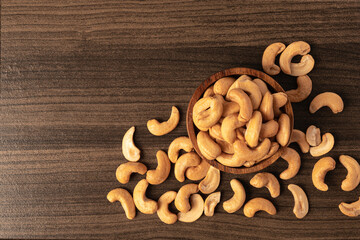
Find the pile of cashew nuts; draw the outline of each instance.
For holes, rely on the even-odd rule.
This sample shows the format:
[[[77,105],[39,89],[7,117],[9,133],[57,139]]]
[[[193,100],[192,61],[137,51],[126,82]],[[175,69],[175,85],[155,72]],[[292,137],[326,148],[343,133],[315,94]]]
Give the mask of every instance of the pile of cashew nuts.
[[[312,81],[307,75],[314,67],[314,60],[310,53],[310,45],[300,40],[287,46],[281,43],[274,43],[267,47],[263,55],[262,63],[264,71],[273,76],[282,71],[286,74],[297,77],[298,88],[281,93],[271,93],[265,82],[260,79],[251,79],[247,74],[237,78],[227,77],[220,79],[208,88],[193,108],[193,122],[198,129],[197,142],[202,155],[207,159],[216,160],[224,165],[234,167],[250,167],[270,157],[282,146],[286,146],[288,142],[298,144],[302,153],[309,153],[314,157],[322,156],[331,151],[335,142],[332,133],[321,134],[320,129],[313,125],[309,126],[306,133],[296,129],[291,132],[289,116],[280,109],[288,102],[301,102],[310,95],[312,88]],[[136,209],[145,214],[157,214],[160,220],[167,224],[173,224],[177,221],[186,222],[194,222],[203,215],[210,217],[214,215],[216,206],[221,202],[221,191],[216,191],[220,183],[221,172],[197,154],[190,139],[185,136],[174,139],[170,144],[167,153],[161,150],[156,153],[157,163],[156,169],[148,170],[144,164],[139,162],[141,155],[133,140],[135,129],[134,125],[123,135],[122,152],[128,162],[121,164],[116,171],[116,179],[122,184],[128,183],[132,174],[145,174],[145,178],[139,181],[131,194],[123,188],[117,188],[110,191],[106,198],[111,202],[120,201],[128,220],[136,217]],[[259,211],[264,211],[271,215],[275,215],[277,211],[272,202],[264,198],[254,198],[246,201],[246,190],[238,179],[232,179],[229,184],[233,191],[233,196],[222,203],[223,209],[228,213],[234,213],[243,207],[243,212],[246,217],[252,217]],[[146,192],[149,185],[158,185],[164,182],[169,176],[172,164],[174,164],[174,176],[181,183],[187,179],[200,182],[182,185],[178,191],[167,191],[156,201],[147,197]],[[357,160],[347,155],[341,155],[339,160],[348,172],[340,187],[343,191],[352,191],[360,184],[360,166]],[[329,91],[318,95],[310,102],[309,113],[314,113],[324,106],[329,107],[335,114],[343,111],[344,105],[340,96]],[[312,174],[313,185],[321,191],[327,191],[329,186],[324,182],[326,173],[334,169],[336,164],[333,158],[325,156],[315,163]],[[276,176],[267,172],[259,172],[251,178],[250,185],[256,188],[267,188],[272,199],[280,196],[280,182]],[[180,114],[177,108],[173,105],[170,117],[167,121],[161,123],[155,119],[149,120],[146,125],[150,133],[156,136],[162,136],[176,128],[180,119]],[[308,196],[299,185],[289,184],[288,189],[294,197],[293,214],[300,219],[307,215],[309,208]],[[298,152],[287,146],[280,157],[288,162],[288,168],[279,175],[280,179],[287,180],[296,176],[301,166],[301,158]],[[342,213],[351,217],[360,216],[360,198],[355,203],[340,203],[339,208]],[[172,201],[179,212],[175,214],[169,210],[169,205]],[[303,55],[299,63],[293,63],[292,58],[297,55]],[[279,60],[280,67],[275,64],[276,57],[281,54]],[[198,191],[207,196],[205,201]],[[181,149],[185,154],[180,155]]]

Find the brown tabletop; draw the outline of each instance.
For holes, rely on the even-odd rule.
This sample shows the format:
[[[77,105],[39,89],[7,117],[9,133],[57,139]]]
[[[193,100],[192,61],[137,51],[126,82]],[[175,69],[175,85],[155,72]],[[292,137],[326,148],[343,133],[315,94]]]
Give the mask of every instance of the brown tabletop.
[[[350,192],[341,191],[340,185],[347,172],[338,159],[341,154],[348,154],[360,161],[360,113],[360,50],[359,45],[360,1],[263,1],[157,1],[37,0],[1,0],[0,164],[0,238],[17,238],[152,239],[360,239],[360,217],[352,218],[343,215],[338,208],[338,203],[356,201],[360,194],[360,186]],[[215,72],[232,67],[248,67],[261,70],[262,53],[268,44],[278,41],[288,44],[300,40],[307,41],[312,46],[311,53],[317,63],[309,75],[313,81],[313,91],[305,102],[293,104],[296,128],[304,131],[311,123],[321,128],[322,133],[331,132],[335,138],[335,147],[328,155],[337,161],[337,167],[325,177],[330,190],[322,193],[313,186],[311,176],[313,166],[320,157],[312,157],[308,154],[301,154],[302,165],[297,177],[287,181],[281,180],[281,195],[273,200],[265,188],[257,189],[248,184],[254,174],[236,175],[222,173],[220,187],[222,200],[213,217],[202,216],[197,222],[168,225],[161,222],[156,214],[146,215],[139,212],[133,221],[127,219],[119,203],[109,203],[105,197],[112,188],[122,187],[132,192],[135,184],[145,176],[133,175],[129,184],[123,185],[116,181],[115,170],[122,163],[126,162],[121,152],[122,135],[132,126],[136,126],[135,141],[142,151],[141,161],[151,170],[157,166],[155,155],[158,150],[166,150],[173,139],[186,134],[185,115],[188,102],[197,86]],[[225,213],[221,203],[233,195],[229,183],[232,178],[238,178],[245,187],[248,199],[262,197],[272,200],[278,212],[274,217],[260,211],[254,218],[245,218],[242,209],[233,214]],[[181,114],[180,124],[172,133],[161,137],[151,136],[146,127],[147,120],[154,118],[166,120],[169,116],[172,105],[178,106]],[[318,93],[332,91],[342,96],[345,106],[343,113],[335,115],[326,107],[314,114],[308,112],[310,102]],[[308,195],[310,206],[308,215],[299,221],[292,212],[294,201],[287,187],[289,183],[299,184]],[[168,179],[164,184],[149,187],[146,195],[157,200],[165,191],[178,189],[189,180],[179,184],[172,170]],[[286,89],[296,88],[296,78],[280,74],[274,78]],[[278,176],[287,167],[287,163],[280,159],[265,170]],[[291,145],[298,151],[298,145]]]

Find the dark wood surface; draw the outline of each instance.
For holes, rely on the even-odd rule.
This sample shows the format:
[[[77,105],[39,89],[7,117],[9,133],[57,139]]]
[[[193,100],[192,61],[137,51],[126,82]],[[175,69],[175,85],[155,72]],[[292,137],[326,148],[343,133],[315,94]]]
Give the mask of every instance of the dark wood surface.
[[[163,1],[29,0],[1,0],[0,174],[0,238],[160,239],[360,239],[360,218],[350,218],[341,214],[337,206],[342,201],[350,202],[359,199],[360,187],[351,192],[341,192],[340,185],[347,171],[338,161],[339,154],[348,154],[360,160],[359,142],[360,78],[360,51],[359,47],[360,1],[355,1],[257,1]],[[313,81],[313,93],[304,103],[294,104],[295,128],[305,130],[311,123],[319,126],[323,133],[331,132],[336,140],[335,148],[327,155],[336,158],[337,168],[326,176],[329,192],[319,192],[311,183],[311,169],[318,159],[302,153],[302,164],[299,174],[293,179],[281,182],[281,196],[271,200],[279,211],[275,217],[261,212],[251,219],[244,217],[242,210],[229,215],[219,205],[213,218],[203,216],[195,223],[178,223],[169,226],[162,223],[157,216],[138,213],[134,221],[127,220],[119,204],[110,204],[106,199],[107,192],[116,187],[123,187],[130,191],[143,176],[138,175],[131,178],[131,182],[124,186],[116,182],[115,173],[117,166],[125,161],[121,153],[121,138],[131,125],[136,125],[135,141],[142,151],[142,162],[151,169],[156,167],[155,152],[160,149],[166,150],[173,138],[186,135],[185,116],[188,102],[197,86],[215,72],[232,67],[248,67],[261,70],[261,55],[266,46],[276,41],[287,43],[302,39],[310,43],[316,64],[314,70],[309,74]],[[334,116],[329,109],[322,109],[312,116],[308,111],[309,101],[323,91],[334,91],[344,98],[345,110]],[[182,113],[179,127],[164,137],[154,137],[146,130],[146,120],[153,118],[168,119],[172,105],[176,105]],[[248,184],[253,174],[235,175],[222,173],[221,185],[222,201],[231,197],[230,180],[236,177],[245,185],[248,199],[259,196],[271,199],[266,189],[255,189]],[[304,220],[297,220],[292,212],[293,198],[286,186],[290,183],[299,184],[306,192],[310,202],[310,211]],[[161,185],[149,187],[147,196],[156,199],[167,190],[178,190],[181,185],[171,173],[169,179]],[[297,87],[294,78],[280,74],[275,78],[286,89]],[[277,175],[286,168],[286,162],[280,159],[265,170]]]

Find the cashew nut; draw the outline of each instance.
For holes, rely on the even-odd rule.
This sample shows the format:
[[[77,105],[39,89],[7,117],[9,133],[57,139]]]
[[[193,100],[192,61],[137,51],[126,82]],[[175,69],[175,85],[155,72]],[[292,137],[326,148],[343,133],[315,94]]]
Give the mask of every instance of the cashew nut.
[[[339,204],[339,208],[341,212],[345,215],[349,216],[350,217],[356,217],[360,215],[360,198],[359,196],[359,200],[350,204],[346,203],[343,202]]]
[[[223,105],[221,101],[217,98],[210,96],[208,97],[202,98],[196,102],[193,108],[193,121],[196,126],[197,127],[201,130],[207,129],[211,127],[217,123],[221,117],[223,110]]]
[[[231,187],[234,192],[234,195],[228,200],[224,202],[223,203],[223,207],[225,211],[229,213],[233,213],[239,210],[243,205],[245,201],[246,197],[246,193],[244,188],[240,181],[239,181],[236,179],[232,179],[230,182]]]
[[[263,198],[253,198],[246,203],[244,207],[244,214],[245,216],[250,218],[254,216],[256,212],[260,211],[264,211],[271,215],[275,215],[276,213],[276,209],[272,203],[268,200]]]
[[[224,152],[230,154],[234,154],[234,152],[233,145],[225,141],[218,139],[216,139],[216,143],[221,147],[222,152]]]
[[[147,169],[147,167],[143,164],[139,162],[126,162],[128,163],[124,163],[119,166],[116,171],[116,177],[119,182],[123,184],[124,184],[128,183],[130,179],[130,175],[133,173],[138,173],[142,175],[146,173]]]
[[[224,96],[227,94],[228,90],[235,81],[235,79],[231,77],[225,77],[216,81],[214,85],[214,89],[213,89],[215,94],[218,94]]]
[[[220,192],[215,192],[211,194],[206,198],[204,208],[204,212],[205,216],[206,216],[210,217],[214,215],[214,211],[216,206],[220,201],[221,196],[221,192],[219,191]]]
[[[309,126],[306,132],[306,139],[310,146],[318,146],[321,142],[321,140],[320,129],[313,125]]]
[[[296,142],[299,146],[303,154],[309,152],[310,147],[306,139],[306,135],[302,131],[295,129],[293,129],[290,139],[289,145],[290,143]]]
[[[295,177],[299,170],[301,165],[301,160],[300,156],[297,152],[297,151],[291,148],[287,147],[283,152],[281,155],[281,158],[288,162],[288,168],[281,173],[279,177],[284,180],[287,180],[292,178]]]
[[[132,219],[136,216],[136,212],[134,203],[133,199],[131,195],[127,190],[121,188],[117,188],[112,190],[107,194],[107,198],[109,202],[114,203],[112,202],[118,201],[120,202],[128,219]]]
[[[180,114],[178,110],[175,106],[172,106],[172,109],[170,117],[167,121],[160,123],[156,119],[152,119],[147,122],[147,127],[150,133],[156,136],[161,136],[166,134],[174,130],[179,122],[180,116]]]
[[[209,194],[215,191],[218,187],[220,183],[220,170],[212,166],[210,166],[205,178],[200,182],[198,187],[201,192],[205,194]]]
[[[324,183],[325,176],[327,173],[327,172],[335,169],[336,163],[333,158],[329,157],[324,157],[317,161],[317,162],[314,166],[312,173],[312,177],[313,185],[318,189],[322,191],[327,191],[328,189],[328,185]]]
[[[263,157],[257,160],[251,160],[244,163],[245,168],[246,167],[250,167],[254,165],[256,163],[258,163],[270,157],[275,154],[278,150],[279,148],[279,144],[276,142],[271,142],[271,146],[269,152]]]
[[[201,159],[201,161],[199,165],[193,167],[189,167],[186,171],[186,177],[191,180],[195,181],[203,179],[206,175],[210,166],[210,165],[205,159]]]
[[[262,124],[260,132],[260,139],[268,138],[276,136],[276,135],[278,132],[279,126],[278,122],[274,120],[271,120],[267,122]]]
[[[157,214],[160,220],[165,223],[168,224],[174,224],[177,220],[177,215],[169,211],[168,205],[173,201],[175,200],[177,193],[174,191],[168,191],[161,195],[161,196],[158,200],[158,207]]]
[[[239,104],[235,102],[231,102],[225,101],[225,103],[223,105],[223,110],[222,117],[225,117],[230,115],[234,113],[237,113],[238,114],[240,110],[240,108]]]
[[[224,140],[221,134],[221,125],[222,124],[218,123],[216,124],[210,128],[209,129],[209,134],[213,139],[218,140],[216,139],[223,140]]]
[[[156,212],[158,207],[157,202],[146,197],[145,193],[147,188],[149,184],[146,179],[143,179],[138,182],[133,191],[133,197],[136,208],[141,212],[145,214],[152,214]]]
[[[288,96],[289,100],[292,102],[300,102],[306,99],[310,94],[312,90],[312,81],[308,75],[303,75],[305,76],[301,76],[297,77],[297,89],[293,89],[285,92]]]
[[[245,122],[239,121],[237,114],[233,114],[224,118],[224,119],[221,125],[221,135],[225,141],[232,144],[236,139],[236,129],[245,125]]]
[[[347,169],[348,173],[345,180],[343,180],[341,187],[343,191],[351,191],[355,189],[359,184],[360,182],[360,166],[356,159],[352,158],[351,156],[345,155],[340,155],[339,159],[343,166]]]
[[[157,168],[154,170],[148,170],[146,175],[146,179],[148,182],[149,183],[153,185],[157,185],[160,184],[166,180],[169,175],[171,167],[171,165],[167,155],[164,151],[160,150],[159,150],[156,155],[157,160],[158,164]]]
[[[282,107],[287,103],[288,99],[287,94],[283,92],[280,92],[272,94],[273,95],[273,99],[274,107],[273,105],[274,115],[276,117],[278,116],[283,112],[279,109]]]
[[[254,111],[252,117],[248,123],[248,125],[244,136],[246,141],[249,146],[253,148],[257,146],[258,145],[259,137],[262,125],[262,116],[260,112],[258,111]]]
[[[203,95],[203,99],[204,98],[215,95],[214,90],[214,86],[213,85],[207,89],[206,90]]]
[[[251,101],[249,97],[245,92],[240,89],[236,88],[237,89],[230,90],[227,95],[228,95],[229,100],[238,103],[240,110],[238,117],[239,121],[246,122],[251,118],[253,110],[253,106]]]
[[[311,101],[309,109],[310,113],[314,113],[320,109],[321,108],[325,106],[329,107],[332,111],[335,114],[339,113],[343,111],[344,105],[342,98],[337,94],[332,92],[325,92],[318,95]]]
[[[280,186],[279,182],[276,177],[272,174],[270,173],[264,172],[262,173],[258,173],[250,180],[250,184],[255,187],[258,188],[266,187],[269,190],[271,197],[275,198],[279,196],[280,194]]]
[[[188,168],[198,166],[200,163],[200,157],[194,152],[190,152],[184,154],[176,161],[174,169],[175,178],[180,182],[184,182],[185,180],[185,172]]]
[[[191,152],[193,149],[193,145],[191,141],[188,137],[182,136],[183,137],[179,137],[173,140],[169,146],[168,151],[168,156],[171,162],[174,163],[177,161],[180,150],[184,150],[186,152]]]
[[[290,137],[290,119],[288,115],[286,114],[281,114],[278,120],[279,128],[278,132],[276,136],[276,139],[279,144],[284,147],[285,146],[288,144]]]
[[[269,91],[267,92],[266,92],[263,98],[259,109],[261,113],[264,120],[265,121],[273,120],[274,118],[274,111],[273,106],[274,108],[273,100],[273,96]]]
[[[305,55],[309,53],[311,49],[309,44],[303,41],[296,41],[298,42],[294,42],[287,46],[280,56],[279,62],[281,69],[284,73],[289,75],[293,75],[291,69],[291,62],[294,56],[299,55]],[[306,72],[305,74],[301,74],[303,75],[307,74]]]
[[[262,66],[265,72],[269,74],[270,75],[276,75],[280,73],[280,67],[275,64],[275,60],[276,56],[283,52],[286,46],[283,43],[279,42],[275,42],[277,43],[273,43],[266,48],[263,54],[262,61]]]
[[[190,198],[191,206],[191,210],[188,211],[184,213],[185,212],[179,212],[178,215],[178,220],[182,222],[193,222],[200,218],[203,213],[204,209],[204,201],[200,194],[193,194]]]
[[[191,183],[192,184],[187,184],[181,187],[179,190],[175,199],[175,207],[181,212],[187,212],[190,210],[190,206],[189,199],[190,195],[193,194],[197,193],[199,191],[198,186],[199,185],[195,184]]]
[[[291,192],[293,195],[295,204],[294,205],[293,212],[297,218],[301,219],[305,217],[307,215],[309,208],[308,198],[307,198],[306,194],[303,190],[302,188],[297,185],[293,184],[289,184],[288,187],[288,188]]]
[[[296,76],[302,76],[308,74],[313,68],[315,64],[315,60],[313,58],[310,54],[305,54],[301,59],[299,63],[291,63],[290,66],[291,70],[291,74],[289,75]]]
[[[333,135],[330,133],[325,133],[322,137],[322,141],[318,146],[312,147],[310,149],[310,154],[315,157],[324,155],[325,154],[329,152],[330,152],[333,147],[335,142],[334,139]]]
[[[268,92],[269,91],[266,83],[262,80],[258,78],[257,78],[253,80],[254,84],[255,82],[259,88],[261,93],[262,93],[262,96],[265,96],[266,92]]]
[[[133,140],[133,136],[135,131],[135,127],[133,126],[124,134],[122,142],[122,152],[125,158],[130,161],[135,162],[139,160],[140,158],[140,151],[135,145]]]
[[[201,131],[200,131],[197,136],[197,143],[200,151],[205,158],[209,160],[213,160],[214,159],[221,154],[221,148],[218,144],[213,141],[207,132]]]
[[[245,80],[241,80],[237,79],[229,89],[226,98],[233,101],[229,95],[230,91],[234,89],[240,89],[249,94],[249,98],[250,97],[253,109],[258,109],[258,106],[259,108],[261,102],[262,96],[261,92],[257,84],[252,81],[251,79]],[[240,109],[241,111],[241,107],[240,105]]]
[[[238,128],[234,131],[236,131],[236,138],[244,142],[245,142],[245,138],[244,136],[246,129],[241,127],[239,128]]]

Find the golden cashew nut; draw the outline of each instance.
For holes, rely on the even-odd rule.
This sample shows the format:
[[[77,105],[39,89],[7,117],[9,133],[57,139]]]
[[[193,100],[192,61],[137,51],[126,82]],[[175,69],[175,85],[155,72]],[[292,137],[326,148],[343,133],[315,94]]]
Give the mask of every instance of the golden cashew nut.
[[[276,142],[271,142],[271,146],[269,152],[263,157],[257,160],[247,161],[244,163],[245,168],[246,167],[250,167],[257,163],[258,163],[270,157],[275,154],[278,150],[280,145]]]
[[[150,133],[156,136],[161,136],[166,134],[174,130],[179,122],[180,116],[180,114],[178,110],[175,106],[172,106],[172,109],[170,117],[167,121],[160,123],[156,119],[152,119],[147,122],[147,127]]]
[[[285,92],[288,96],[289,100],[292,102],[300,102],[306,99],[310,94],[312,90],[312,81],[308,75],[303,75],[305,76],[301,76],[297,77],[297,89],[293,89]]]
[[[332,150],[333,147],[335,142],[333,135],[330,133],[325,133],[322,137],[322,141],[318,146],[312,147],[310,149],[310,154],[315,157],[324,155]]]
[[[231,187],[234,192],[234,195],[228,200],[224,202],[223,203],[223,207],[225,211],[229,213],[233,213],[239,210],[243,205],[245,201],[246,197],[246,193],[244,188],[240,181],[239,181],[236,179],[232,179],[230,182]]]
[[[236,131],[236,137],[237,139],[242,141],[245,142],[245,138],[244,136],[246,129],[241,127],[239,128],[238,128],[234,131]]]
[[[205,194],[209,194],[215,191],[218,187],[220,183],[220,170],[212,166],[210,166],[205,178],[200,182],[198,187],[201,192]]]
[[[233,145],[227,142],[222,140],[217,139],[215,140],[217,144],[221,147],[222,152],[230,154],[234,154],[234,150]]]
[[[138,182],[133,191],[133,197],[136,208],[141,212],[145,214],[152,214],[156,212],[158,208],[157,202],[151,199],[147,198],[145,194],[147,188],[149,184],[146,179],[143,179]]]
[[[262,96],[265,96],[266,92],[268,92],[269,91],[266,83],[262,80],[258,78],[257,78],[253,80],[254,84],[255,82],[259,88],[261,93],[262,93]]]
[[[236,113],[238,114],[240,110],[240,108],[239,104],[235,102],[231,102],[225,101],[225,103],[223,105],[223,110],[222,117],[225,117],[230,115]]]
[[[263,98],[259,109],[262,115],[264,121],[274,120],[274,111],[273,96],[269,91],[267,92],[266,92]]]
[[[125,184],[129,182],[131,174],[134,173],[138,173],[142,175],[146,173],[147,169],[147,168],[144,164],[137,162],[126,162],[128,163],[124,163],[119,166],[116,171],[116,177],[119,182],[123,184]]]
[[[201,131],[200,131],[197,136],[197,142],[199,149],[201,153],[206,159],[211,160],[215,159],[215,158],[221,154],[221,148],[218,144],[213,141],[207,132]]]
[[[175,178],[180,182],[184,182],[185,180],[185,173],[188,168],[198,166],[200,163],[200,157],[194,152],[188,152],[190,153],[186,153],[179,158],[175,164],[174,170]]]
[[[333,158],[329,157],[324,157],[317,161],[317,162],[314,166],[312,173],[312,181],[314,186],[318,189],[322,191],[326,191],[328,190],[328,186],[324,181],[327,172],[335,169],[336,163]]]
[[[235,79],[231,77],[223,77],[215,82],[214,87],[214,93],[217,94],[224,96],[227,94],[228,90],[235,81]]]
[[[294,56],[298,55],[302,55],[303,56],[309,53],[311,49],[309,44],[303,41],[296,41],[298,42],[294,42],[287,46],[280,56],[279,62],[281,69],[285,74],[292,75],[294,76],[291,70],[291,66],[293,63],[291,62]],[[307,74],[306,72],[305,74],[301,74],[303,75]]]
[[[131,195],[127,190],[121,188],[117,188],[110,191],[107,196],[108,201],[112,203],[116,201],[119,201],[121,204],[128,219],[132,219],[136,216],[136,212],[134,203],[133,199]]]
[[[191,209],[187,212],[179,212],[178,215],[178,220],[182,222],[193,222],[200,218],[204,210],[204,201],[200,194],[193,194],[190,198],[191,205]]]
[[[276,117],[283,113],[282,112],[280,109],[282,107],[287,103],[288,99],[288,98],[286,94],[286,93],[280,92],[272,94],[273,95],[273,99],[274,107],[273,105],[274,115]]]
[[[216,139],[223,140],[224,140],[221,134],[221,125],[222,124],[218,123],[216,124],[210,128],[209,129],[209,134],[213,139],[218,140]]]
[[[287,147],[283,152],[281,155],[281,158],[288,162],[288,168],[281,173],[279,177],[284,180],[287,180],[292,178],[295,177],[299,170],[301,165],[301,160],[300,156],[297,152],[297,151],[291,148]]]
[[[154,170],[148,170],[146,175],[146,179],[149,183],[153,185],[157,185],[163,183],[168,177],[170,172],[171,166],[170,162],[167,155],[164,151],[160,150],[159,150],[156,155],[157,160],[158,164],[157,168]]]
[[[221,117],[223,110],[223,105],[221,101],[217,98],[211,96],[209,97],[202,98],[196,102],[193,108],[193,121],[196,126],[197,127],[201,130],[206,130],[214,125],[218,122]]]
[[[309,208],[308,198],[307,198],[306,194],[303,190],[302,188],[297,185],[293,184],[289,184],[288,187],[292,194],[293,195],[295,204],[294,205],[293,212],[297,218],[301,219],[305,217],[307,215]]]
[[[221,125],[221,135],[225,141],[231,144],[236,140],[236,129],[245,125],[245,122],[239,121],[237,114],[233,114],[224,118],[224,119]]]
[[[122,141],[122,152],[125,158],[129,161],[135,162],[139,160],[140,158],[140,152],[141,152],[135,145],[133,140],[133,136],[135,131],[135,127],[133,125],[124,135]]]
[[[160,220],[165,223],[168,224],[174,224],[177,220],[177,215],[169,211],[168,205],[173,201],[175,200],[177,193],[174,191],[168,191],[161,195],[161,196],[158,200],[158,207],[157,214]]]
[[[193,149],[193,145],[191,141],[188,137],[182,136],[183,137],[179,137],[173,140],[169,146],[168,151],[168,156],[171,162],[174,163],[177,161],[180,150],[184,150],[186,152],[191,152]]]
[[[306,132],[306,139],[310,146],[318,146],[321,142],[321,140],[320,129],[313,125],[309,126]]]
[[[262,96],[261,92],[257,84],[252,81],[251,79],[249,80],[239,80],[239,79],[234,82],[234,83],[229,89],[227,94],[226,99],[231,100],[231,99],[229,95],[230,91],[236,89],[240,89],[247,93],[248,94],[252,104],[253,108],[254,109],[258,109],[260,105],[262,97]],[[241,107],[240,105],[240,109],[241,111]]]
[[[332,92],[325,92],[316,96],[311,102],[309,108],[310,113],[314,113],[320,109],[321,108],[325,106],[329,107],[332,111],[335,114],[339,113],[343,111],[344,105],[342,98],[337,94]]]
[[[278,132],[276,136],[276,139],[279,144],[284,147],[285,146],[286,146],[289,141],[290,137],[290,119],[288,115],[286,114],[281,114],[278,120],[279,128]]]
[[[175,207],[181,212],[187,212],[190,210],[190,206],[189,199],[190,195],[193,194],[197,193],[199,191],[198,186],[199,185],[195,184],[191,183],[192,184],[187,184],[181,187],[179,190],[175,199]]]
[[[211,194],[206,198],[204,206],[204,215],[210,217],[214,215],[215,208],[216,206],[220,201],[221,196],[221,192],[219,191],[220,192],[215,192]]]
[[[204,159],[201,159],[201,161],[199,165],[193,167],[189,167],[186,171],[186,177],[191,180],[194,181],[200,180],[204,178],[205,177],[207,173],[209,168],[210,168],[210,164]]]
[[[352,158],[351,156],[345,155],[340,155],[339,159],[342,165],[347,169],[348,173],[345,180],[343,180],[341,187],[343,191],[351,191],[353,190],[359,185],[360,181],[360,166],[356,159]]]
[[[255,187],[258,188],[266,187],[269,191],[272,198],[275,198],[279,196],[280,194],[280,186],[279,182],[275,176],[273,174],[265,172],[261,172],[263,173],[258,173],[250,180],[250,184]]]
[[[302,131],[295,129],[293,129],[290,139],[289,145],[290,144],[296,142],[299,146],[303,154],[309,152],[310,147],[308,142],[307,142],[305,133],[302,132]]]
[[[360,198],[359,196],[359,200],[350,204],[346,203],[343,202],[339,204],[339,208],[342,213],[347,216],[352,217],[356,217],[360,215]]]
[[[264,211],[271,215],[275,215],[276,213],[276,209],[272,203],[268,200],[263,198],[253,198],[246,203],[244,207],[244,214],[245,216],[250,218],[254,216],[256,212],[260,211]]]
[[[275,42],[277,43],[273,43],[266,48],[263,54],[262,61],[262,66],[264,71],[270,75],[276,75],[280,73],[280,67],[275,64],[275,59],[277,55],[278,55],[285,50],[286,46],[283,43],[279,42]]]
[[[240,89],[236,88],[237,89],[230,90],[227,95],[229,99],[230,100],[234,102],[238,103],[240,110],[238,117],[239,121],[244,122],[246,122],[251,118],[253,110],[253,106],[251,101],[249,97],[245,92]]]
[[[213,85],[207,89],[206,90],[203,95],[203,99],[204,98],[215,95],[214,90],[214,86]]]
[[[262,124],[259,137],[261,138],[259,139],[270,138],[276,136],[276,133],[277,135],[279,129],[279,125],[277,121],[273,120],[271,120],[267,122]]]
[[[305,54],[301,59],[299,63],[291,63],[290,67],[291,69],[291,74],[289,75],[296,76],[303,76],[309,73],[313,68],[315,64],[315,60],[313,58],[310,54]]]
[[[253,148],[257,146],[258,145],[260,133],[262,125],[262,116],[260,112],[258,111],[254,111],[253,114],[252,118],[249,120],[247,128],[244,136],[246,141],[249,146]]]

